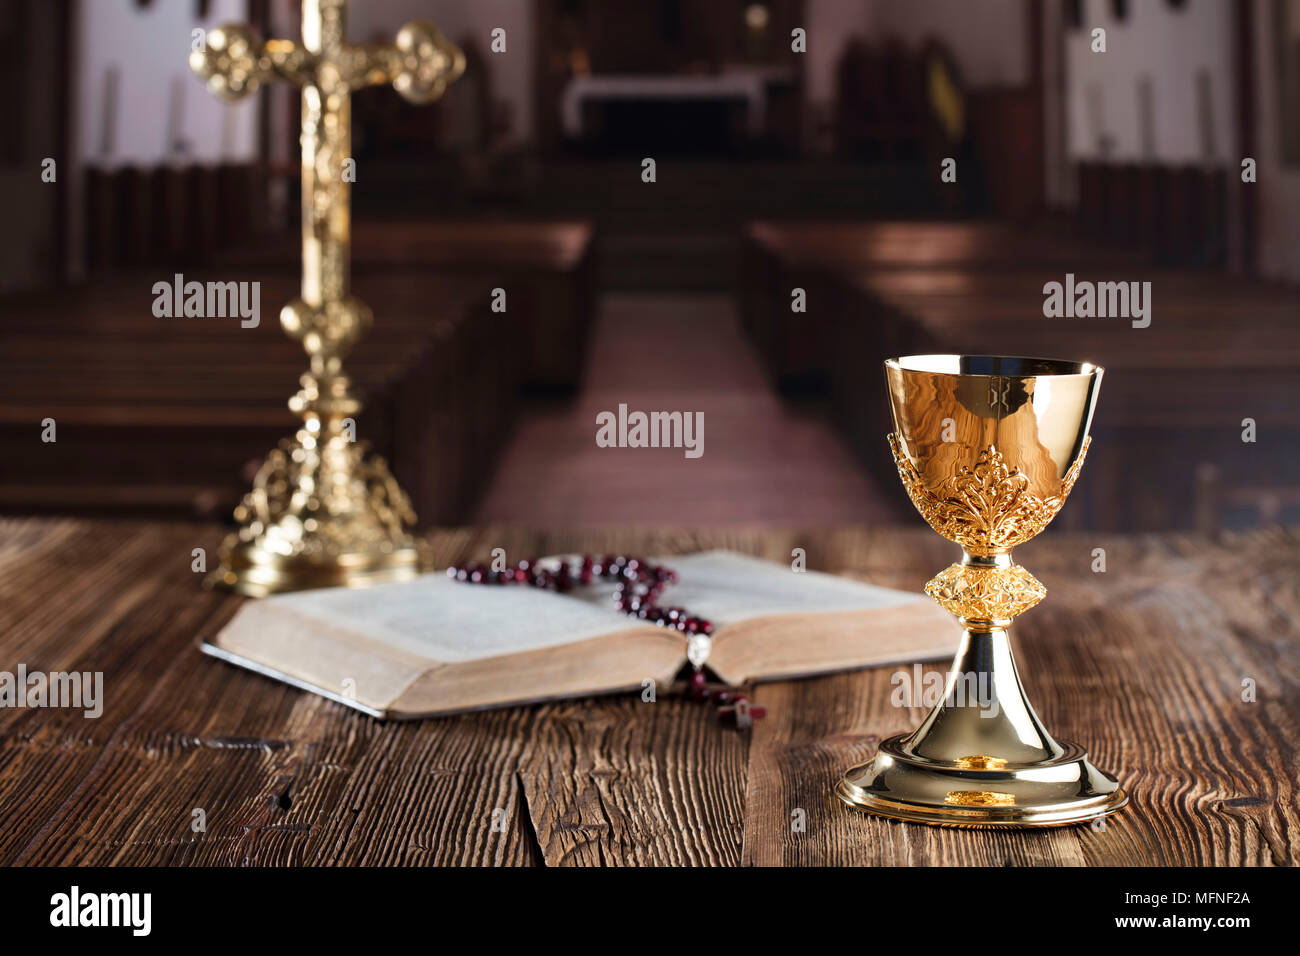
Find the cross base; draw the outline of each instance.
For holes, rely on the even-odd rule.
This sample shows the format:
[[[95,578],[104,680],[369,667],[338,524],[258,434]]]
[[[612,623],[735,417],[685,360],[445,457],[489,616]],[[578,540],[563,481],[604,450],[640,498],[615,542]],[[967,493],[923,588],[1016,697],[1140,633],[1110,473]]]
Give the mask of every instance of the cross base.
[[[292,440],[285,440],[269,455],[234,515],[241,527],[227,538],[219,552],[220,564],[205,583],[255,597],[281,592],[332,586],[360,586],[410,579],[421,571],[420,553],[405,526],[415,517],[383,458],[367,455],[365,447],[337,435],[318,441],[309,421]]]
[[[345,552],[328,561],[283,558],[259,543],[238,542],[231,538],[222,546],[220,567],[209,578],[208,585],[229,590],[251,597],[265,597],[271,594],[324,587],[360,587],[411,579],[421,572],[419,552],[413,547],[400,547],[387,551],[361,551]]]

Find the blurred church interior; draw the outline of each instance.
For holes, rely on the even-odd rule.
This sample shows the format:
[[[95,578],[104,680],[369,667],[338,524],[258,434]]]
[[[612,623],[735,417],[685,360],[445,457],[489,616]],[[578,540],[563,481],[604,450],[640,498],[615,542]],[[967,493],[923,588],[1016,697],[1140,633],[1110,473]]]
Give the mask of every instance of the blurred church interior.
[[[882,359],[915,351],[1047,355],[1106,365],[1088,465],[1059,529],[1214,532],[1300,518],[1300,0],[353,0],[348,31],[352,42],[389,41],[404,21],[428,18],[465,51],[467,72],[434,106],[414,107],[383,86],[354,95],[353,277],[376,322],[347,362],[367,401],[357,433],[390,461],[425,526],[467,524],[674,526],[917,522],[889,461]],[[9,117],[0,147],[0,512],[226,521],[265,453],[297,423],[285,404],[306,361],[277,323],[278,308],[296,294],[299,263],[298,93],[276,83],[233,105],[213,98],[185,65],[195,30],[248,21],[264,36],[299,37],[300,2],[279,0],[0,0],[0,63]],[[704,454],[596,446],[596,414],[619,407],[704,413]],[[156,318],[152,286],[179,273],[190,281],[260,281],[261,321]],[[1045,317],[1043,285],[1077,280],[1151,283],[1148,326],[1120,317]],[[41,441],[44,420],[57,422],[57,442]]]

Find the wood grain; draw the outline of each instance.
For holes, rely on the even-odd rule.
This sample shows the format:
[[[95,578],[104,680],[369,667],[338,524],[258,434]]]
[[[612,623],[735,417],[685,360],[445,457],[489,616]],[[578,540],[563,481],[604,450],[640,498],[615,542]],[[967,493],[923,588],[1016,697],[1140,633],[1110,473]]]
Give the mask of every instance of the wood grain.
[[[1297,536],[1279,529],[1235,537],[1216,547],[1189,537],[1050,536],[1023,548],[1017,557],[1048,585],[1049,596],[1013,630],[1031,699],[1053,733],[1085,744],[1097,765],[1119,776],[1131,793],[1131,805],[1100,828],[997,832],[915,827],[849,812],[830,796],[827,784],[847,767],[869,757],[881,738],[915,727],[924,713],[891,705],[889,673],[882,670],[760,687],[755,697],[770,716],[755,726],[748,776],[744,860],[747,864],[931,865],[1293,865],[1300,857],[1296,780],[1300,779],[1295,698],[1300,641],[1294,622],[1300,606]],[[882,583],[911,584],[925,572],[915,559],[919,549],[891,547],[885,535],[863,544],[854,564]],[[1242,702],[1244,678],[1257,680],[1258,702]],[[1092,573],[1093,548],[1105,548],[1107,571]],[[792,830],[792,814],[799,808],[806,814],[806,830]]]
[[[769,711],[749,736],[719,727],[702,706],[661,693],[654,704],[623,694],[409,723],[384,723],[202,656],[194,644],[227,621],[242,599],[202,590],[190,566],[192,548],[214,549],[221,533],[208,525],[0,519],[0,669],[97,670],[105,674],[104,712],[97,720],[66,709],[0,709],[0,864],[351,865],[1117,864],[1291,865],[1297,858],[1297,693],[1300,682],[1300,535],[1281,528],[1210,541],[1182,536],[1044,536],[1019,556],[1049,586],[1049,599],[1018,626],[1026,684],[1049,728],[1087,745],[1099,765],[1123,776],[1134,802],[1102,831],[972,832],[905,826],[854,814],[832,802],[829,786],[846,765],[869,756],[878,738],[913,726],[923,714],[889,705],[891,668],[764,685],[754,695]],[[510,557],[577,550],[664,554],[721,546],[782,560],[803,546],[810,567],[855,574],[883,584],[915,589],[952,557],[948,545],[924,529],[891,530],[674,532],[605,530],[541,534],[504,527],[439,531],[424,541],[427,558],[439,566],[504,547]],[[1258,702],[1241,702],[1241,681],[1258,682]],[[1107,573],[1089,571],[1096,547],[1106,548]],[[794,809],[806,811],[806,830],[791,831]],[[203,810],[206,829],[194,831],[195,810]]]

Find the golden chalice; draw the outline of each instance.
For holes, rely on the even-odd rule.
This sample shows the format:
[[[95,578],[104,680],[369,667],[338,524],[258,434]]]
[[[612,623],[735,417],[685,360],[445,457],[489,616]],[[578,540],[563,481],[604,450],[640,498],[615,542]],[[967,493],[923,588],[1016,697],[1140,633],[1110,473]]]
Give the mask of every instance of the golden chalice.
[[[1119,810],[1128,800],[1116,781],[1094,767],[1080,746],[1053,739],[1025,697],[1006,631],[1015,616],[1037,604],[1047,594],[1043,585],[1011,559],[1011,549],[1042,532],[1063,505],[1080,472],[1089,443],[1088,432],[1104,370],[1092,364],[1042,359],[992,356],[918,355],[885,362],[895,430],[888,436],[902,481],[913,503],[934,530],[962,547],[965,556],[927,583],[925,592],[960,619],[965,631],[940,701],[916,731],[883,740],[872,760],[848,771],[836,791],[851,807],[902,820],[954,826],[1057,826],[1085,821]]]

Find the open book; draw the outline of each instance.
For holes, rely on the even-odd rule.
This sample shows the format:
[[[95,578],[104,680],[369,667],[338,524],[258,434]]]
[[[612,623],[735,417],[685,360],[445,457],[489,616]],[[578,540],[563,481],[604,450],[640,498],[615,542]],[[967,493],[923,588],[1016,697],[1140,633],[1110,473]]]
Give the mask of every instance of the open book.
[[[612,586],[594,585],[566,595],[525,587],[464,585],[438,573],[408,581],[362,589],[334,588],[282,595],[247,603],[203,651],[381,717],[412,718],[558,698],[641,689],[646,678],[666,686],[686,662],[687,634],[620,615],[610,601]],[[789,567],[722,550],[662,559],[679,574],[661,600],[710,620],[716,625],[705,666],[730,684],[950,656],[960,635],[953,618],[925,597],[817,572],[796,573]]]

